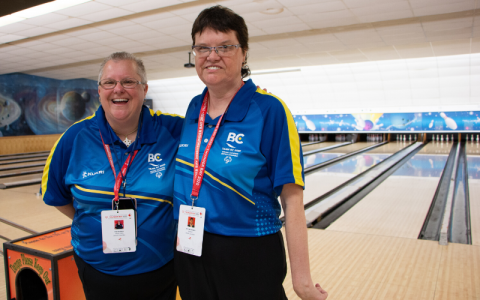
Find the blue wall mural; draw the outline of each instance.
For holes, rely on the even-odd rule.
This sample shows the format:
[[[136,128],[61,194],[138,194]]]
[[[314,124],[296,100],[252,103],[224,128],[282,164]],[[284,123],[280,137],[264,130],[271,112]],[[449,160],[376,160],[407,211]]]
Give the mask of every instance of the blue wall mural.
[[[459,111],[455,112],[436,112],[402,113],[371,113],[349,114],[302,115],[295,115],[294,119],[299,132],[353,132],[357,131],[362,132],[411,132],[417,131],[421,132],[428,131],[480,131],[480,111]]]
[[[36,135],[62,133],[75,122],[93,114],[99,106],[98,90],[97,81],[84,79],[60,80],[18,73],[0,75],[0,136]]]

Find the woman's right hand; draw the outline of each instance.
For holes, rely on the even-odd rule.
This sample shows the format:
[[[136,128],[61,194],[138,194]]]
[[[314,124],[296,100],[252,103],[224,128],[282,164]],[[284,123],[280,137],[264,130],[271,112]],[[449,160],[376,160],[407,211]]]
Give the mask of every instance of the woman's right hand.
[[[327,291],[325,291],[317,282],[314,287],[312,286],[309,288],[305,290],[301,291],[296,291],[297,295],[303,300],[323,300],[327,299],[328,295]]]

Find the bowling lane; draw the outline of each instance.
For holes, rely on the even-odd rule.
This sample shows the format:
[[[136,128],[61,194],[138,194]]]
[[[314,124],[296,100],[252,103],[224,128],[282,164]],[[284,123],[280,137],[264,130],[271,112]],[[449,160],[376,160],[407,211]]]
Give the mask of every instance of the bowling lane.
[[[23,160],[35,158],[42,158],[46,159],[48,157],[48,153],[46,154],[42,154],[24,155],[14,155],[7,157],[0,157],[0,163],[1,163],[14,160]]]
[[[472,245],[480,245],[480,144],[475,142],[467,142],[466,148],[467,160],[468,183],[469,191],[470,217],[471,223]]]
[[[320,149],[322,148],[329,147],[335,145],[343,143],[341,142],[320,142],[320,143],[304,146],[303,145],[302,150],[304,154],[307,152]]]
[[[343,161],[321,169],[309,174],[305,178],[306,187],[304,193],[304,205],[344,183],[359,174],[382,161],[391,155],[409,145],[408,143],[389,143],[364,153],[358,154]],[[360,142],[354,144],[332,150],[327,153],[322,152],[314,155],[320,157],[336,157],[345,154],[343,148],[349,147],[350,152],[358,150],[372,145],[370,143]],[[388,148],[381,153],[372,153],[379,148]]]
[[[358,142],[356,143],[350,144],[342,147],[336,148],[322,152],[323,153],[342,154],[342,155],[348,153],[362,149],[368,147],[378,143],[368,142]]]
[[[34,174],[18,176],[2,178],[0,178],[0,183],[9,183],[27,180],[40,179],[41,179],[42,175],[42,173],[37,173],[39,174]]]
[[[451,148],[453,143],[429,143],[420,151],[358,203],[327,228],[327,230],[348,232],[417,239],[429,209],[444,167],[448,158],[448,154],[432,154],[439,150],[443,151]]]
[[[47,158],[48,157],[37,157],[39,158],[20,159],[11,160],[7,161],[0,161],[0,168],[8,167],[14,165],[23,163],[30,164],[42,162],[45,162]]]
[[[42,170],[43,172],[43,167],[41,166],[35,166],[37,167],[21,168],[23,169],[12,170],[0,171],[0,182],[1,182],[4,175],[14,174],[18,174],[22,172],[37,171],[38,169],[38,171]],[[19,175],[14,175],[17,176]]]
[[[16,169],[18,170],[22,170],[25,168],[27,168],[33,165],[37,167],[38,168],[39,166],[37,165],[42,164],[42,166],[44,166],[46,162],[46,160],[40,160],[42,161],[29,162],[25,162],[12,164],[6,165],[0,165],[0,172],[6,171],[13,168],[22,167],[21,169]]]

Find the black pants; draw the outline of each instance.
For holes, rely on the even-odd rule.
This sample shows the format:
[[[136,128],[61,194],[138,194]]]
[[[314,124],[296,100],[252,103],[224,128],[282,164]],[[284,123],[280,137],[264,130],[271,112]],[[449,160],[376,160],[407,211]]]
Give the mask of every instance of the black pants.
[[[130,300],[134,299],[151,300],[176,300],[177,283],[174,274],[174,265],[173,260],[162,267],[156,270],[149,272],[135,275],[123,276],[116,276],[103,273],[97,270],[73,253],[85,294],[87,300],[106,300],[110,299],[115,300]]]
[[[285,278],[287,270],[285,251],[281,232],[271,235],[260,237],[232,237],[217,235],[205,232],[201,257],[191,255],[176,251],[174,261],[176,275],[182,300],[237,300],[282,300],[287,299],[282,284]]]

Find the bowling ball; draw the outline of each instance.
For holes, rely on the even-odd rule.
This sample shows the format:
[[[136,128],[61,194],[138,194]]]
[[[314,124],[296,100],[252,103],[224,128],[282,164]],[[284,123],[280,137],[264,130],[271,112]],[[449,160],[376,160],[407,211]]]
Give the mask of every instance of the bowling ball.
[[[74,91],[70,91],[65,93],[61,100],[60,105],[60,109],[64,117],[69,121],[74,122],[80,120],[85,113],[86,103],[90,98],[90,95],[87,93],[82,93],[82,95]]]
[[[364,130],[368,130],[372,129],[374,125],[372,121],[368,120],[366,120],[364,121],[365,125],[363,129]]]

